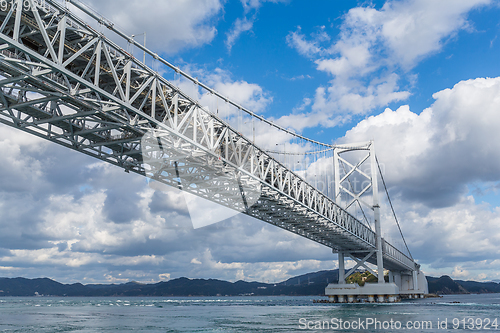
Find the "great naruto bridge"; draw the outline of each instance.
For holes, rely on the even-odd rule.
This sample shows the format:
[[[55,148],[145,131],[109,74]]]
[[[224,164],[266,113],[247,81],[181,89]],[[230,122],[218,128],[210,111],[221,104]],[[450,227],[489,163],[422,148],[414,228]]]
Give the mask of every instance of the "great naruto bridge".
[[[401,295],[420,297],[427,293],[427,281],[406,247],[396,246],[382,238],[378,179],[381,175],[373,142],[337,145],[325,144],[305,137],[264,118],[218,92],[181,70],[118,29],[114,24],[76,0],[68,0],[62,3],[52,0],[5,0],[0,5],[0,122],[138,174],[256,218],[327,246],[339,257],[339,284],[329,284],[325,292],[333,302],[355,301],[359,298],[366,298],[370,301],[396,301]],[[346,283],[346,278],[360,267],[376,275],[379,283],[360,285]],[[264,132],[282,140],[270,148],[269,141],[258,143]],[[345,257],[351,258],[356,265],[345,274]],[[141,53],[140,60],[134,56],[134,50]],[[388,271],[388,283],[384,278],[384,269]],[[353,184],[353,176],[363,179]],[[113,33],[113,40],[102,32]],[[79,15],[69,10],[69,3]]]

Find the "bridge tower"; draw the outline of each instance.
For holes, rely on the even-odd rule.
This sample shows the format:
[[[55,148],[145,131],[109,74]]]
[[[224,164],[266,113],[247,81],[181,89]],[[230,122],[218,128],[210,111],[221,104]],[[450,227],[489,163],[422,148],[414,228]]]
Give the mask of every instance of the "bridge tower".
[[[378,177],[377,166],[375,158],[375,146],[373,141],[358,144],[336,145],[334,148],[333,153],[335,192],[335,201],[338,205],[346,210],[356,204],[365,206],[373,211],[376,239],[376,260],[377,272],[378,283],[384,283],[383,264],[382,239],[380,221],[380,208],[378,194]],[[344,258],[350,253],[338,249],[339,271],[339,284],[345,283],[345,280],[350,274],[346,276],[342,270],[345,269]],[[356,164],[352,164],[348,160],[341,157],[341,155],[350,152],[361,152],[362,155],[356,156],[359,160]],[[371,189],[372,193],[372,203],[368,202],[362,196]],[[361,183],[358,179],[353,183],[349,177],[356,174],[364,178]],[[370,169],[369,174],[363,167],[369,159]],[[369,269],[365,264],[366,260],[362,260],[356,267],[362,266]],[[344,168],[342,176],[340,170],[341,163]],[[343,195],[347,195],[347,200],[343,199]],[[345,171],[346,164],[349,169]],[[352,274],[354,270],[349,272]]]
[[[355,206],[368,208],[372,213],[375,234],[376,238],[375,247],[372,251],[342,247],[334,248],[333,253],[337,252],[339,272],[338,284],[329,284],[324,293],[330,297],[330,301],[341,302],[353,302],[360,298],[366,298],[370,301],[391,302],[398,301],[402,290],[415,297],[428,293],[426,281],[420,281],[422,285],[419,292],[418,276],[421,274],[420,280],[426,279],[419,271],[417,266],[416,271],[390,271],[388,283],[384,278],[384,262],[383,255],[385,242],[382,237],[378,180],[379,168],[376,158],[374,141],[361,143],[336,145],[333,150],[333,163],[335,195],[335,203],[346,211]],[[376,283],[368,283],[361,287],[356,284],[347,284],[345,280],[361,266],[378,278]],[[345,273],[345,260],[347,256],[356,262],[355,266]],[[376,271],[366,265],[368,261],[376,266]],[[406,281],[406,288],[403,288],[402,281]],[[348,154],[350,158],[344,157]]]

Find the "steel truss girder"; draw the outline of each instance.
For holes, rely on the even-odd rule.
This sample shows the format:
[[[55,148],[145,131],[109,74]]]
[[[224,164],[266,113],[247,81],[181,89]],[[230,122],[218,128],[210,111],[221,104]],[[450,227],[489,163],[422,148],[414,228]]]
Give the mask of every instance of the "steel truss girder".
[[[296,174],[245,138],[218,117],[204,109],[193,99],[54,1],[47,0],[42,8],[35,0],[27,0],[30,4],[31,11],[23,11],[19,1],[6,12],[0,13],[0,75],[4,76],[0,84],[0,122],[116,165],[226,206],[313,240],[337,250],[371,252],[375,247],[375,233]],[[384,248],[384,262],[400,269],[415,269],[415,263],[387,242]],[[148,134],[162,143],[160,148],[152,141],[142,140]],[[256,204],[248,206],[250,200]]]

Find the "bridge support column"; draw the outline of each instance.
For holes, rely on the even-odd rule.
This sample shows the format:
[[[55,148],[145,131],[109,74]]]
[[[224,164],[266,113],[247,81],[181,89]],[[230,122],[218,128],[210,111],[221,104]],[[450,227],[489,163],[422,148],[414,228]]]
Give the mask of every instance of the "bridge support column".
[[[392,272],[394,283],[398,286],[400,294],[403,298],[415,298],[422,297],[428,293],[428,287],[427,280],[424,274],[418,268],[413,271],[400,271]]]
[[[373,141],[370,147],[370,154],[371,174],[374,216],[376,239],[377,262],[378,278],[378,283],[384,283],[383,254],[382,237],[381,233],[380,216],[380,209],[378,195],[378,180],[377,163],[375,155],[375,149]]]
[[[345,284],[345,270],[344,253],[341,251],[338,252],[339,269],[339,273],[338,284]]]

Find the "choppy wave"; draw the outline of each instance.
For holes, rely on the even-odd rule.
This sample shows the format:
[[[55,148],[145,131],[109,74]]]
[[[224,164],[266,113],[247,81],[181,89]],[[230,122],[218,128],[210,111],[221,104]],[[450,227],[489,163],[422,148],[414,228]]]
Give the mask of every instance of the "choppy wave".
[[[499,317],[500,295],[455,295],[437,299],[411,300],[393,304],[334,304],[312,303],[317,297],[119,297],[79,298],[41,297],[0,297],[0,332],[175,332],[304,332],[303,324],[313,327],[319,323],[325,325],[339,320],[353,322],[374,318],[382,322],[397,321],[403,323],[415,321],[428,321],[436,325],[438,321],[448,320],[448,329],[452,329],[451,324],[453,319],[462,319],[466,316],[493,319]],[[380,332],[380,330],[371,330],[367,329],[362,332]],[[460,328],[452,331],[460,333]]]

